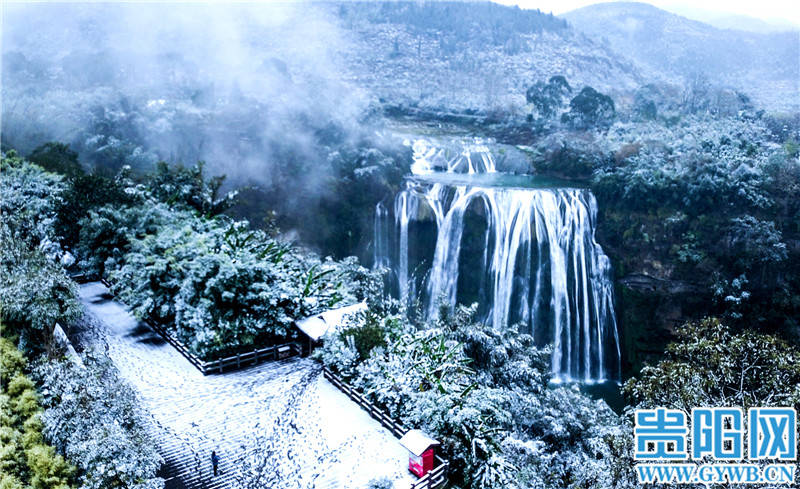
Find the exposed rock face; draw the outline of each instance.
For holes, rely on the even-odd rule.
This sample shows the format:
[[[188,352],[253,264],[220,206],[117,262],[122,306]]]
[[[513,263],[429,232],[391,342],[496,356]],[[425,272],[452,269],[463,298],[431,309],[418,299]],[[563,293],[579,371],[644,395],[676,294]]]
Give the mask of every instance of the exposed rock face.
[[[635,273],[626,276],[619,280],[620,284],[631,289],[642,292],[653,292],[665,294],[681,294],[698,293],[705,292],[701,286],[678,280],[671,280],[658,278],[639,273]]]

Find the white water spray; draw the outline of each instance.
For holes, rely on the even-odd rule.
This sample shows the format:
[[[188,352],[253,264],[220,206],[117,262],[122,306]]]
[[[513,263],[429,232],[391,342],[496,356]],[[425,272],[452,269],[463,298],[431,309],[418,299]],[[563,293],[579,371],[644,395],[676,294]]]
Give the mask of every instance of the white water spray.
[[[579,380],[588,383],[620,379],[620,347],[615,316],[610,262],[593,236],[598,204],[589,190],[573,188],[513,188],[497,186],[457,184],[449,185],[416,177],[408,180],[405,189],[395,198],[394,213],[399,242],[397,249],[396,268],[401,300],[408,301],[413,295],[414,280],[409,275],[409,223],[417,221],[435,221],[436,245],[424,290],[428,317],[434,317],[441,304],[452,306],[458,302],[460,270],[480,268],[482,301],[486,304],[485,321],[498,330],[519,323],[541,343],[551,342],[553,346],[552,369],[555,381]],[[465,238],[465,216],[471,213],[480,214],[486,225],[481,256],[462,256],[462,248]],[[487,147],[476,149],[474,145],[464,150],[454,167],[471,174],[479,160],[481,172],[496,168]],[[440,154],[441,150],[426,148],[425,154]]]

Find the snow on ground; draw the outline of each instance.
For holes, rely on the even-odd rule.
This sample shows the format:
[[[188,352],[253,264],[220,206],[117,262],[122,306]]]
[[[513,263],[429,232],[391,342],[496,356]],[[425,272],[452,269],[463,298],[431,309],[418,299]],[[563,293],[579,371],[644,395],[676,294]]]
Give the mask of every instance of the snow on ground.
[[[157,426],[159,443],[183,445],[163,450],[194,460],[185,462],[175,472],[186,487],[326,487],[363,488],[374,478],[389,477],[397,488],[407,488],[414,479],[407,470],[408,454],[392,434],[323,378],[318,363],[305,357],[265,363],[235,372],[204,376],[176,350],[130,314],[122,304],[112,299],[105,286],[96,282],[82,285],[79,293],[85,304],[95,346],[104,347],[124,378],[139,391],[143,404],[151,413]],[[210,459],[212,449],[220,456],[221,475],[213,477]]]

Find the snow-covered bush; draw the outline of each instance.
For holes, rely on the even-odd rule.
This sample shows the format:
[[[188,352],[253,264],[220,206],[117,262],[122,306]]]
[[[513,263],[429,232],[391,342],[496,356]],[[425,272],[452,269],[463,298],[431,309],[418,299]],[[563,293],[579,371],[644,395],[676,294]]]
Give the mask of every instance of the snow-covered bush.
[[[154,233],[160,228],[172,222],[176,213],[164,204],[151,203],[147,205],[127,206],[119,208],[112,206],[104,206],[89,212],[87,216],[79,221],[79,240],[76,250],[82,271],[101,275],[105,274],[107,264],[110,270],[122,265],[124,256],[129,250],[131,239]]]
[[[65,273],[61,265],[55,262],[38,249],[32,249],[25,243],[14,237],[4,221],[0,226],[0,281],[0,305],[0,319],[17,334],[21,335],[21,340],[25,348],[49,347],[52,340],[52,332],[57,322],[68,324],[77,317],[81,310],[80,305],[77,300],[77,289],[75,284]]]
[[[39,247],[44,243],[55,241],[53,229],[56,207],[60,203],[61,195],[65,188],[62,177],[45,171],[40,167],[20,158],[13,150],[0,156],[0,213],[3,222],[9,229],[14,237],[25,242],[31,247]]]
[[[618,164],[596,168],[593,186],[599,198],[638,210],[644,210],[667,206],[683,208],[693,215],[744,208],[767,209],[773,204],[769,189],[773,182],[768,170],[770,158],[775,154],[784,152],[778,145],[771,143],[765,127],[757,122],[732,118],[719,118],[692,116],[672,127],[654,123],[617,123],[599,142],[613,152],[628,144],[639,144],[641,149]]]
[[[379,286],[380,281],[353,258],[340,261],[321,260],[311,253],[268,236],[265,232],[251,229],[247,222],[230,220],[227,216],[206,217],[187,204],[173,207],[149,198],[141,204],[117,208],[106,206],[90,212],[88,217],[81,221],[81,239],[77,250],[86,271],[107,274],[114,284],[114,292],[140,316],[152,319],[172,330],[198,356],[209,359],[290,339],[294,336],[293,320],[341,304],[354,303]]]
[[[75,285],[66,275],[63,269],[55,260],[62,258],[63,253],[53,232],[55,209],[64,188],[60,177],[49,173],[9,152],[3,156],[0,165],[0,253],[0,281],[3,285],[0,291],[1,316],[6,325],[20,335],[24,348],[50,345],[52,329],[57,322],[68,323],[79,313]]]
[[[630,468],[625,459],[628,432],[604,402],[591,400],[573,386],[549,387],[549,350],[537,348],[530,336],[512,332],[500,333],[473,321],[475,306],[469,308],[459,307],[456,311],[420,328],[387,314],[380,322],[362,315],[348,328],[327,338],[319,357],[324,364],[345,377],[368,398],[408,426],[421,428],[441,442],[444,455],[451,463],[451,480],[461,487],[482,488],[575,487],[620,488],[633,486]],[[383,325],[384,344],[375,344],[364,361],[355,343],[353,330],[359,327],[372,328]]]
[[[163,487],[163,480],[155,476],[162,462],[149,431],[150,420],[140,406],[132,388],[121,379],[108,358],[90,353],[83,355],[83,366],[69,360],[48,362],[37,367],[35,374],[41,384],[42,404],[46,409],[42,416],[45,438],[79,468],[81,489],[157,489]]]
[[[221,213],[232,205],[236,196],[235,191],[219,196],[220,188],[224,182],[225,176],[218,176],[206,178],[204,174],[205,163],[201,161],[191,167],[186,168],[181,165],[170,166],[165,162],[159,162],[154,172],[147,180],[146,187],[152,197],[162,202],[166,202],[172,205],[184,206],[193,209],[203,215],[213,216]]]
[[[27,162],[11,151],[2,155],[0,162],[0,241],[0,301],[0,318],[13,333],[19,335],[23,348],[49,347],[55,322],[68,323],[80,312],[75,285],[67,276],[58,261],[66,257],[59,245],[53,229],[56,206],[60,203],[64,185],[61,177],[44,171],[41,167]]]

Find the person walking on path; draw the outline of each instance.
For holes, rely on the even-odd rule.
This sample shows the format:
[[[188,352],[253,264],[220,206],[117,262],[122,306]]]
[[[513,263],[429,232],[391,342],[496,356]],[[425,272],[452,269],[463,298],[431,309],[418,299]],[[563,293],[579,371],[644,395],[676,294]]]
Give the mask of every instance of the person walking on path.
[[[217,456],[216,451],[212,451],[211,457],[211,461],[212,463],[214,476],[217,476],[218,472],[219,457]]]

